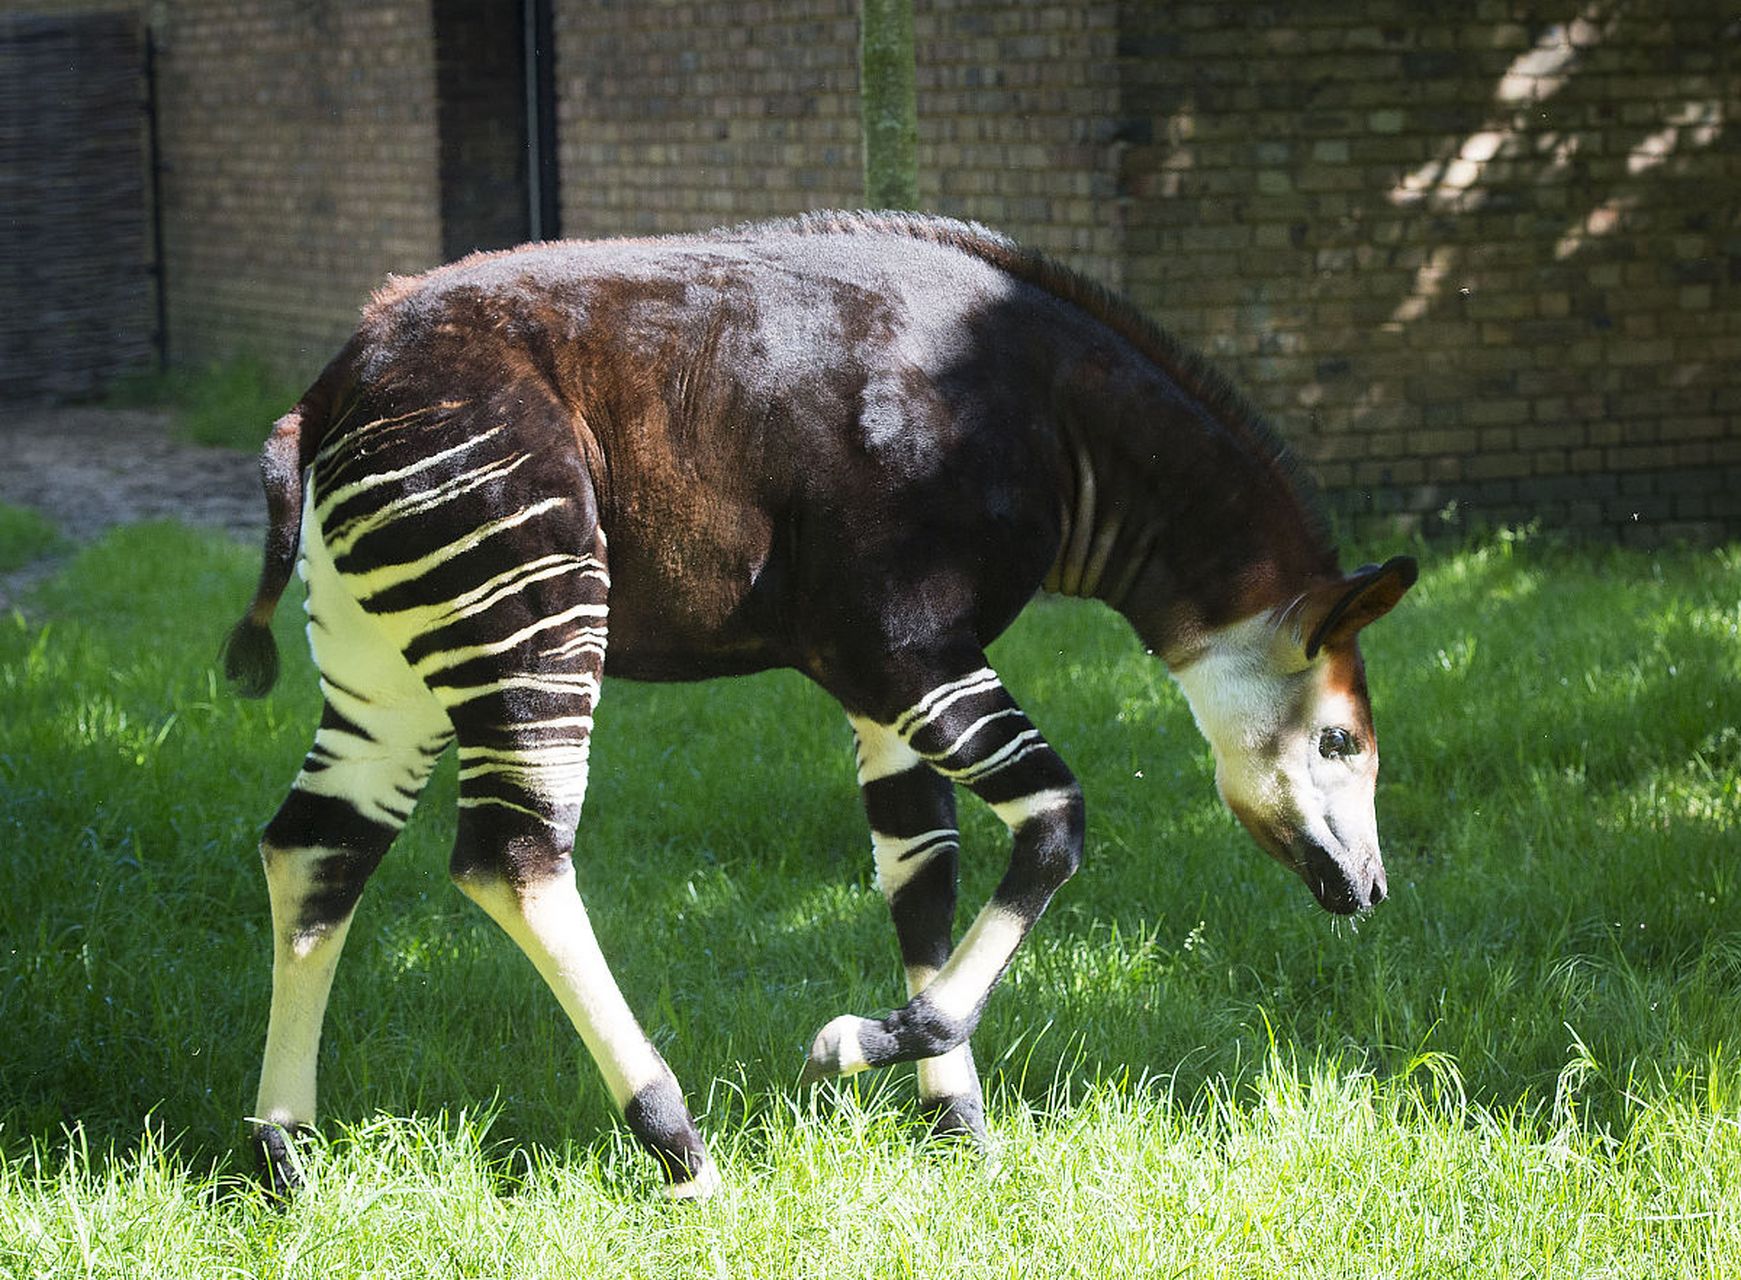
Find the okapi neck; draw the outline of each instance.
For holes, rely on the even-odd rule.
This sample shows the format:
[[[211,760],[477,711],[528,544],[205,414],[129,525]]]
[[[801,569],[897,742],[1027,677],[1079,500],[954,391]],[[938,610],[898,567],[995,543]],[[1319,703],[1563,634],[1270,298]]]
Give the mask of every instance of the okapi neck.
[[[1096,597],[1126,616],[1148,648],[1173,665],[1187,664],[1209,635],[1242,620],[1283,608],[1312,585],[1336,573],[1336,556],[1316,509],[1301,491],[1293,466],[1264,427],[1193,393],[1162,368],[1151,366],[1115,380],[1102,376],[1072,379],[1073,394],[1060,416],[1060,548],[1044,587],[1059,594]]]

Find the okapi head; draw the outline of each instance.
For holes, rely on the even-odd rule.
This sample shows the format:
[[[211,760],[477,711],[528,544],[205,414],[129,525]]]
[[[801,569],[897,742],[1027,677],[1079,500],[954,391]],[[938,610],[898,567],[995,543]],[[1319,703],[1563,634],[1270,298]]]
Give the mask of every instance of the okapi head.
[[[1311,588],[1280,608],[1262,612],[1215,632],[1200,651],[1173,671],[1215,756],[1217,790],[1261,848],[1301,876],[1325,910],[1347,916],[1375,905],[1387,895],[1374,809],[1378,751],[1357,633],[1392,608],[1414,582],[1418,571],[1412,557],[1399,557]]]

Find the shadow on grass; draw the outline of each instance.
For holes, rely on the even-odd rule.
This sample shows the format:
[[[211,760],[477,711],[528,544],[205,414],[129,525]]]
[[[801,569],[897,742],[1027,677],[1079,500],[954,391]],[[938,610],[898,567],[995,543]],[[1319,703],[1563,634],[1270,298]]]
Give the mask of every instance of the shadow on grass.
[[[1165,675],[1105,610],[1042,604],[993,653],[1001,671],[1083,778],[1090,802],[1090,855],[1009,972],[974,1041],[994,1105],[1055,1101],[1103,1080],[1148,1080],[1183,1100],[1242,1092],[1274,1058],[1389,1076],[1449,1060],[1472,1100],[1503,1109],[1549,1107],[1573,1062],[1586,1115],[1624,1125],[1631,1096],[1737,1070],[1727,1033],[1741,1018],[1741,944],[1736,935],[1741,579],[1732,553],[1594,557],[1491,545],[1430,558],[1423,587],[1367,643],[1385,762],[1380,798],[1393,898],[1356,928],[1332,926],[1295,882],[1250,847],[1214,801],[1207,753]],[[270,982],[266,903],[252,844],[305,748],[316,705],[291,606],[280,615],[286,680],[265,704],[240,704],[216,686],[204,662],[251,583],[252,556],[211,539],[162,528],[120,533],[83,555],[50,590],[51,632],[19,622],[0,630],[0,827],[15,854],[0,869],[0,1062],[6,1064],[0,1146],[13,1159],[77,1126],[91,1145],[133,1146],[149,1113],[194,1166],[225,1158],[251,1102]],[[608,686],[578,860],[590,911],[627,994],[701,1110],[711,1095],[734,1127],[793,1104],[804,1046],[829,1016],[884,1011],[902,998],[893,935],[871,877],[846,728],[833,704],[798,677],[783,673],[699,686]],[[333,997],[322,1055],[324,1117],[332,1124],[490,1106],[492,1142],[535,1154],[591,1144],[615,1119],[582,1049],[528,965],[446,882],[454,779],[449,761],[365,899]],[[1002,872],[1008,844],[995,819],[964,803],[964,912],[978,908]],[[865,1083],[910,1099],[908,1071]],[[110,583],[132,578],[124,610],[108,608]]]

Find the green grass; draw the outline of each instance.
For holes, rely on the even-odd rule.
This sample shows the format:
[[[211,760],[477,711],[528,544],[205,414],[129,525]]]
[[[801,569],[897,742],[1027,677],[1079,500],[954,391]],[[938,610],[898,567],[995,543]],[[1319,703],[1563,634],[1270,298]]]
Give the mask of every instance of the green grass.
[[[168,409],[176,435],[193,443],[220,446],[255,452],[274,421],[296,402],[306,383],[285,377],[257,358],[239,357],[198,368],[176,368],[130,377],[111,390],[106,401],[114,407]]]
[[[884,1010],[900,999],[900,968],[870,866],[844,722],[827,698],[789,673],[687,687],[607,685],[578,860],[595,925],[631,1000],[684,1083],[729,1182],[715,1202],[675,1211],[652,1198],[653,1171],[622,1131],[584,1053],[528,964],[445,880],[455,782],[449,760],[365,899],[340,972],[322,1051],[323,1131],[308,1192],[282,1213],[262,1204],[236,1146],[254,1088],[269,985],[269,935],[254,842],[300,760],[317,706],[293,601],[279,614],[286,678],[262,704],[231,699],[209,669],[216,643],[250,594],[254,554],[170,525],[114,533],[37,590],[25,619],[0,620],[0,1275],[735,1275],[1724,1276],[1741,1266],[1741,551],[1578,554],[1504,540],[1428,555],[1420,587],[1365,640],[1385,764],[1379,800],[1392,897],[1356,929],[1331,924],[1300,885],[1254,850],[1214,799],[1208,757],[1177,691],[1115,616],[1096,607],[1043,601],[993,651],[998,668],[1086,784],[1089,855],[1012,968],[975,1038],[1001,1152],[994,1163],[918,1138],[909,1071],[872,1072],[814,1100],[794,1085],[811,1034],[834,1013]],[[966,901],[988,895],[1006,856],[1000,827],[979,805],[963,803]]]
[[[0,573],[8,573],[66,549],[68,544],[49,519],[32,509],[0,502]]]

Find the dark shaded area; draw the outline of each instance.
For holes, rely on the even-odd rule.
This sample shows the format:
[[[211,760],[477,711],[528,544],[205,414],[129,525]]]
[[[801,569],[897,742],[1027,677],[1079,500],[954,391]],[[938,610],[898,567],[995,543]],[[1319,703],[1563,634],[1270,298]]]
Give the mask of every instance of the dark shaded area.
[[[479,0],[434,0],[440,198],[443,258],[451,261],[475,250],[506,247],[526,241],[531,233],[526,81],[521,5]]]
[[[141,23],[132,13],[97,13],[72,17],[0,16],[0,301],[0,402],[64,400],[94,395],[117,375],[149,366],[154,355],[155,322],[147,194],[145,55]]]

